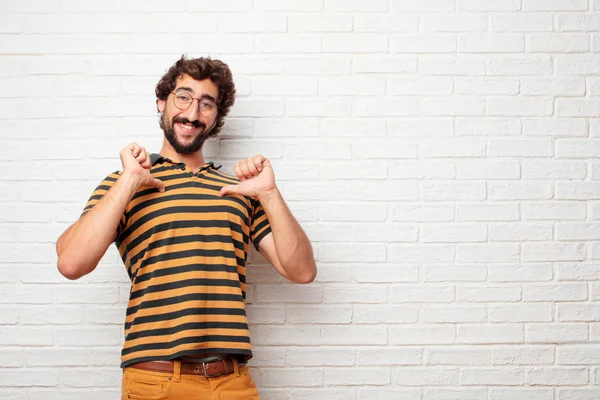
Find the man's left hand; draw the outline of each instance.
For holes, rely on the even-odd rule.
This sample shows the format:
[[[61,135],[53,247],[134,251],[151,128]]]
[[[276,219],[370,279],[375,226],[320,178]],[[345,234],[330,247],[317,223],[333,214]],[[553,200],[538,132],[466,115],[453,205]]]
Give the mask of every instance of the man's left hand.
[[[255,157],[242,160],[236,163],[234,167],[235,174],[240,181],[238,185],[228,185],[223,187],[220,192],[220,196],[234,194],[253,197],[256,198],[263,194],[267,194],[276,188],[274,173],[270,161],[261,155],[256,155]]]

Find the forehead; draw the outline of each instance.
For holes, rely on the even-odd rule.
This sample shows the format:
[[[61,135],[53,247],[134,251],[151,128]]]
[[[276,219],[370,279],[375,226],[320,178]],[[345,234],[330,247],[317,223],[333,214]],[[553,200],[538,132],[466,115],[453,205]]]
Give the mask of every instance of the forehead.
[[[186,74],[184,74],[177,78],[175,84],[175,90],[185,87],[191,89],[192,95],[196,96],[209,95],[216,99],[219,93],[218,87],[208,78],[201,80],[197,80]]]

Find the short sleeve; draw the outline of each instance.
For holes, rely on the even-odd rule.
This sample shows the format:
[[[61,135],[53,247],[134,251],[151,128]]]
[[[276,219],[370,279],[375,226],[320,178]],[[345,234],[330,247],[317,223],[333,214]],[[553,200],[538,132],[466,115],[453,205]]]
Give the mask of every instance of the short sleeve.
[[[119,172],[115,172],[108,175],[96,188],[91,195],[85,206],[81,215],[81,218],[88,213],[104,196],[115,183],[122,173]],[[119,225],[117,229],[117,238],[121,233],[125,226],[126,222],[125,213],[121,218]]]
[[[272,231],[266,214],[262,206],[259,201],[253,199],[252,203],[253,205],[250,232],[250,237],[255,247],[258,251],[258,246],[261,240]]]

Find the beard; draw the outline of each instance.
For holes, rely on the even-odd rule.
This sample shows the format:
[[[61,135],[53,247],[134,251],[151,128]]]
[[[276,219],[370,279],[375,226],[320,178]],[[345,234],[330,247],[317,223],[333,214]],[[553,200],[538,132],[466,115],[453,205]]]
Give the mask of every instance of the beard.
[[[214,126],[207,130],[206,124],[198,120],[190,121],[184,117],[175,117],[169,124],[165,114],[163,113],[160,118],[160,122],[159,124],[164,133],[164,136],[178,154],[189,154],[194,153],[200,150],[205,142],[211,135],[211,131]],[[186,145],[180,142],[177,138],[175,130],[175,123],[191,124],[195,128],[201,128],[201,131],[196,136],[190,144]]]

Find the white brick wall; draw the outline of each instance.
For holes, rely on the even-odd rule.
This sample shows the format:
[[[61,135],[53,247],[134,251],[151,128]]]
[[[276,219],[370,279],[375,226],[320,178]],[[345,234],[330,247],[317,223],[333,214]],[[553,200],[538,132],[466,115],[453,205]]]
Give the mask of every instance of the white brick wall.
[[[156,152],[161,144],[153,91],[158,78],[181,54],[210,55],[230,63],[238,86],[238,100],[220,138],[207,144],[206,153],[229,169],[236,160],[260,152],[273,160],[282,192],[313,242],[319,268],[318,280],[307,287],[287,284],[254,253],[249,275],[248,308],[255,352],[252,368],[264,399],[534,400],[598,400],[600,396],[600,164],[595,159],[600,153],[600,0],[278,0],[164,1],[0,0],[0,255],[0,398],[4,400],[107,400],[119,397],[119,355],[129,282],[113,247],[94,273],[77,282],[66,281],[56,271],[55,239],[78,215],[92,189],[108,173],[119,168],[118,151],[134,139]]]

